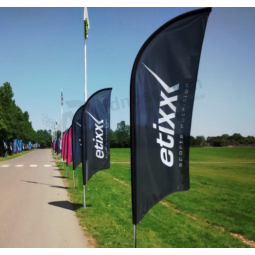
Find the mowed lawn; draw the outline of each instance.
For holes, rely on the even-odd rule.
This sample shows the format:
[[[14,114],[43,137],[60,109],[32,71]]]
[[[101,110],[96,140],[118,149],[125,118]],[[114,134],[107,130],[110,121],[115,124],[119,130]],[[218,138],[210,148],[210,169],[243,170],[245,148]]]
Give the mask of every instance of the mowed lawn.
[[[152,208],[137,227],[137,247],[251,247],[238,239],[233,237],[230,233],[237,233],[250,240],[255,241],[255,205],[254,201],[255,189],[255,163],[243,163],[247,162],[255,162],[255,147],[238,148],[190,148],[190,179],[191,187],[189,191],[175,193],[168,196]],[[86,186],[86,196],[87,210],[83,209],[83,187],[81,165],[75,170],[76,180],[76,188],[73,188],[72,169],[72,163],[68,169],[68,181],[70,196],[80,222],[87,234],[95,238],[97,247],[133,247],[133,232],[131,198],[130,163],[114,163],[109,170],[100,171],[92,177]],[[111,162],[130,162],[130,149],[111,149]],[[65,169],[60,172],[65,177]]]
[[[22,151],[16,154],[9,155],[5,157],[0,157],[0,162],[3,161],[10,160],[23,155],[35,150],[36,149],[30,149],[32,150]]]

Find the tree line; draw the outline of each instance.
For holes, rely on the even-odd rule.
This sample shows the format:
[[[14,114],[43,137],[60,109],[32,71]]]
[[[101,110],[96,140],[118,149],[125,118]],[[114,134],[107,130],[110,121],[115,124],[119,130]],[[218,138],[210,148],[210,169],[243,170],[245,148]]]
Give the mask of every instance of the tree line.
[[[41,130],[35,131],[32,126],[32,122],[29,121],[29,113],[26,111],[23,112],[20,107],[16,103],[14,99],[13,100],[14,94],[12,88],[9,82],[5,82],[0,88],[0,139],[6,137],[9,139],[17,139],[27,141],[36,142],[40,143],[40,148],[50,147],[51,143],[51,137],[50,133],[46,130]]]
[[[190,136],[190,147],[211,146],[217,147],[226,146],[250,145],[255,145],[255,138],[254,136],[250,136],[244,137],[240,134],[239,133],[235,133],[232,135],[224,134],[221,136],[217,136],[215,137],[211,136],[207,137],[207,139],[203,136],[195,136],[197,137]],[[110,136],[111,148],[129,148],[130,146],[130,126],[126,125],[125,121],[121,121],[121,122],[117,124],[117,128],[116,131],[110,130]]]
[[[29,141],[36,142],[40,143],[40,148],[50,147],[52,139],[50,132],[46,130],[41,130],[35,131],[32,126],[32,122],[29,121],[29,113],[26,111],[22,112],[19,106],[17,106],[13,98],[14,94],[10,83],[6,82],[0,88],[0,139],[6,137],[9,139],[17,139]],[[232,135],[224,134],[221,136],[211,137],[213,136],[208,136],[206,140],[204,136],[195,136],[197,137],[190,136],[190,146],[218,146],[241,145],[255,145],[255,137],[251,136],[243,137],[240,133],[236,133]],[[121,121],[121,122],[117,124],[117,128],[114,132],[111,128],[110,133],[110,140],[112,148],[130,148],[130,126],[125,123],[125,121]],[[61,131],[57,131],[57,135],[59,135]]]

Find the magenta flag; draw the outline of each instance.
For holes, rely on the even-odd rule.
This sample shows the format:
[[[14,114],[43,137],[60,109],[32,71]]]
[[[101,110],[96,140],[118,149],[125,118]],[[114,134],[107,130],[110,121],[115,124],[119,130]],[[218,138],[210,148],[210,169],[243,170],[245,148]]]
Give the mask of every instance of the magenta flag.
[[[71,162],[72,164],[72,128],[71,126],[68,132],[67,138],[68,140],[67,145],[68,143],[67,150],[67,167]]]
[[[66,132],[65,139],[65,145],[64,156],[64,160],[68,159],[67,158],[68,143],[68,138],[69,128]]]
[[[63,137],[62,148],[62,157],[64,161],[66,158],[66,141],[68,130],[64,133]]]
[[[65,134],[64,132],[62,139],[62,147],[61,158],[64,158],[64,144]]]

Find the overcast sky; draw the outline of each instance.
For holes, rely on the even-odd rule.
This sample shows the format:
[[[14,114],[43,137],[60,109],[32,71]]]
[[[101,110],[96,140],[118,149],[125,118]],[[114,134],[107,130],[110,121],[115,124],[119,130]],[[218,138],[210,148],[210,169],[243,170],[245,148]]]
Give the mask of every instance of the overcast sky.
[[[50,122],[56,118],[60,124],[60,90],[63,89],[64,97],[64,128],[68,128],[71,123],[71,117],[84,101],[84,43],[83,8],[0,8],[0,85],[8,80],[13,88],[15,101],[22,110],[29,112],[34,129],[51,129]],[[213,8],[208,21],[201,57],[192,123],[191,135],[215,136],[225,134],[240,133],[244,136],[251,135],[255,136],[255,86],[254,82],[255,66],[255,35],[254,31],[255,17],[255,8]],[[183,13],[198,8],[88,8],[90,26],[87,47],[88,96],[102,88],[113,87],[112,96],[111,127],[115,131],[118,122],[125,120],[129,125],[129,94],[131,70],[137,53],[144,42],[152,33],[167,21]]]

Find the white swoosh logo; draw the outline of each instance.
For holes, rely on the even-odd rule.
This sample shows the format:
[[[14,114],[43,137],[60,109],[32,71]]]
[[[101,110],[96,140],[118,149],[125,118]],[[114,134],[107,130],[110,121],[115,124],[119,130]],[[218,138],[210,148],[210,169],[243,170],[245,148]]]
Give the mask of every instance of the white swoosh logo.
[[[81,128],[81,125],[80,124],[76,122],[76,124],[80,126]]]
[[[156,74],[151,70],[143,63],[142,63],[145,67],[157,80],[161,85],[168,93],[173,92],[179,89],[179,84],[175,85],[171,87],[170,87]]]
[[[99,124],[103,122],[103,120],[99,121],[93,116],[88,112],[86,111],[95,121]]]

